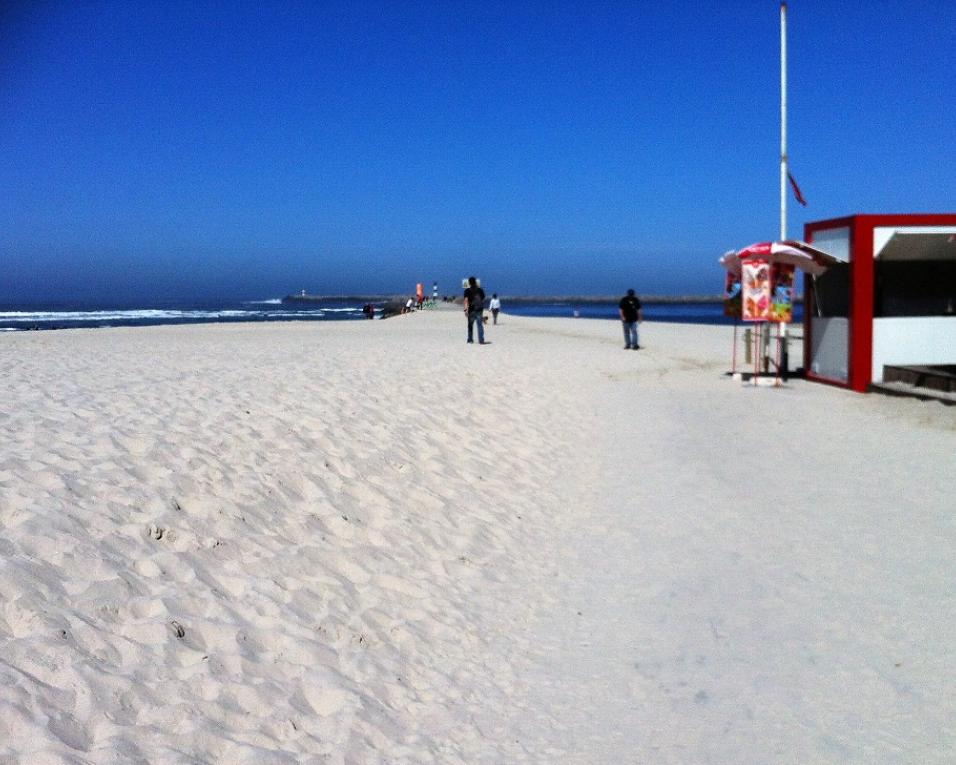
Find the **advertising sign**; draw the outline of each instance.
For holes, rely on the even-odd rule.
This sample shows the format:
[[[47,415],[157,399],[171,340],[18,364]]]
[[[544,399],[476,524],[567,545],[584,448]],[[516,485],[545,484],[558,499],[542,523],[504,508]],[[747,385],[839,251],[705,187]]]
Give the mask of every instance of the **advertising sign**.
[[[742,263],[742,318],[746,321],[767,321],[770,314],[771,291],[770,276],[770,265],[767,260],[754,258]]]
[[[777,263],[773,265],[771,273],[772,294],[769,321],[792,323],[793,313],[793,292],[795,269],[793,264]]]
[[[741,281],[739,276],[733,273],[728,271],[726,275],[725,288],[723,302],[725,316],[736,318],[741,318]]]

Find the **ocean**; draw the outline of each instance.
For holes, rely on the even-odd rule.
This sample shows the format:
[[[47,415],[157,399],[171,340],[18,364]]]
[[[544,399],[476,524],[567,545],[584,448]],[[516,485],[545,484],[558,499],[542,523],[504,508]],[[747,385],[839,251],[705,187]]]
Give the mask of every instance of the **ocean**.
[[[304,305],[285,305],[277,298],[254,301],[231,301],[152,304],[146,307],[57,303],[25,305],[0,303],[0,331],[34,330],[211,323],[291,321],[335,321],[364,320],[362,300],[330,299]],[[509,304],[503,297],[503,313],[523,316],[552,317],[577,317],[583,319],[618,320],[617,304],[608,303],[538,302]],[[722,304],[711,302],[657,302],[644,305],[645,321],[708,324],[732,324],[733,320],[724,316]],[[796,304],[794,314],[794,322],[802,321],[802,304]],[[373,302],[379,308],[385,300]]]
[[[735,319],[725,316],[722,302],[688,302],[675,300],[674,302],[657,302],[645,303],[643,309],[645,321],[653,322],[684,323],[716,325],[732,325]],[[616,303],[576,303],[557,301],[553,302],[521,303],[509,306],[503,297],[503,312],[518,315],[549,317],[576,317],[584,319],[620,320]],[[797,303],[794,307],[793,322],[798,323],[803,321],[803,303]]]

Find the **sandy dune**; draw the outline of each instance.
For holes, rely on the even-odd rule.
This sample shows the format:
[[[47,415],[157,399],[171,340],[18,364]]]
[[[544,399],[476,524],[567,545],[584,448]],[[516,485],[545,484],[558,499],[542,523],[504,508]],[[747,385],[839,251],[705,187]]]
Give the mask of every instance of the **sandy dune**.
[[[375,322],[216,325],[17,333],[0,336],[6,394],[0,400],[0,763],[758,763],[771,762],[948,763],[956,760],[956,631],[956,522],[956,407],[866,396],[797,381],[780,390],[744,388],[724,377],[731,341],[726,328],[644,324],[641,352],[624,352],[615,322],[503,317],[486,347],[466,346],[462,314],[440,310]]]

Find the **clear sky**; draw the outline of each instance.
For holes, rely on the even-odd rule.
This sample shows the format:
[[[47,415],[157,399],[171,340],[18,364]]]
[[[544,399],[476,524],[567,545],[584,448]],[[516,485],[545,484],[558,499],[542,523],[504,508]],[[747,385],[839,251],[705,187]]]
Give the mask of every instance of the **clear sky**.
[[[642,294],[720,293],[723,277],[715,261],[725,250],[777,236],[779,227],[779,4],[774,0],[582,2],[401,2],[301,2],[51,2],[5,0],[0,15],[0,302],[140,295],[151,298],[274,297],[304,288],[319,293],[408,291],[420,280],[457,293],[461,278],[475,272],[489,288],[505,294],[575,293],[613,294],[633,285]],[[802,209],[790,198],[789,234],[801,237],[803,222],[861,212],[956,212],[956,4],[946,2],[793,0],[789,4],[790,166],[810,205]]]

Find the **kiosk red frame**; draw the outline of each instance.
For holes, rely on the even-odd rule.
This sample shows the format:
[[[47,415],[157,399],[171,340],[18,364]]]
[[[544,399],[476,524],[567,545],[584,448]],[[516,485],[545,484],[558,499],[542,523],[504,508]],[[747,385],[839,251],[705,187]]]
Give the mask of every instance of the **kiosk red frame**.
[[[804,287],[805,310],[804,329],[804,366],[807,378],[848,388],[865,393],[873,380],[873,349],[875,274],[874,231],[880,227],[891,227],[903,230],[931,227],[956,227],[956,214],[907,214],[885,215],[855,214],[849,216],[807,223],[804,228],[804,241],[829,252],[826,244],[815,240],[825,239],[824,232],[836,229],[848,230],[848,251],[849,279],[847,341],[847,380],[837,379],[812,371],[812,355],[815,311],[814,294],[809,276],[805,276]]]

